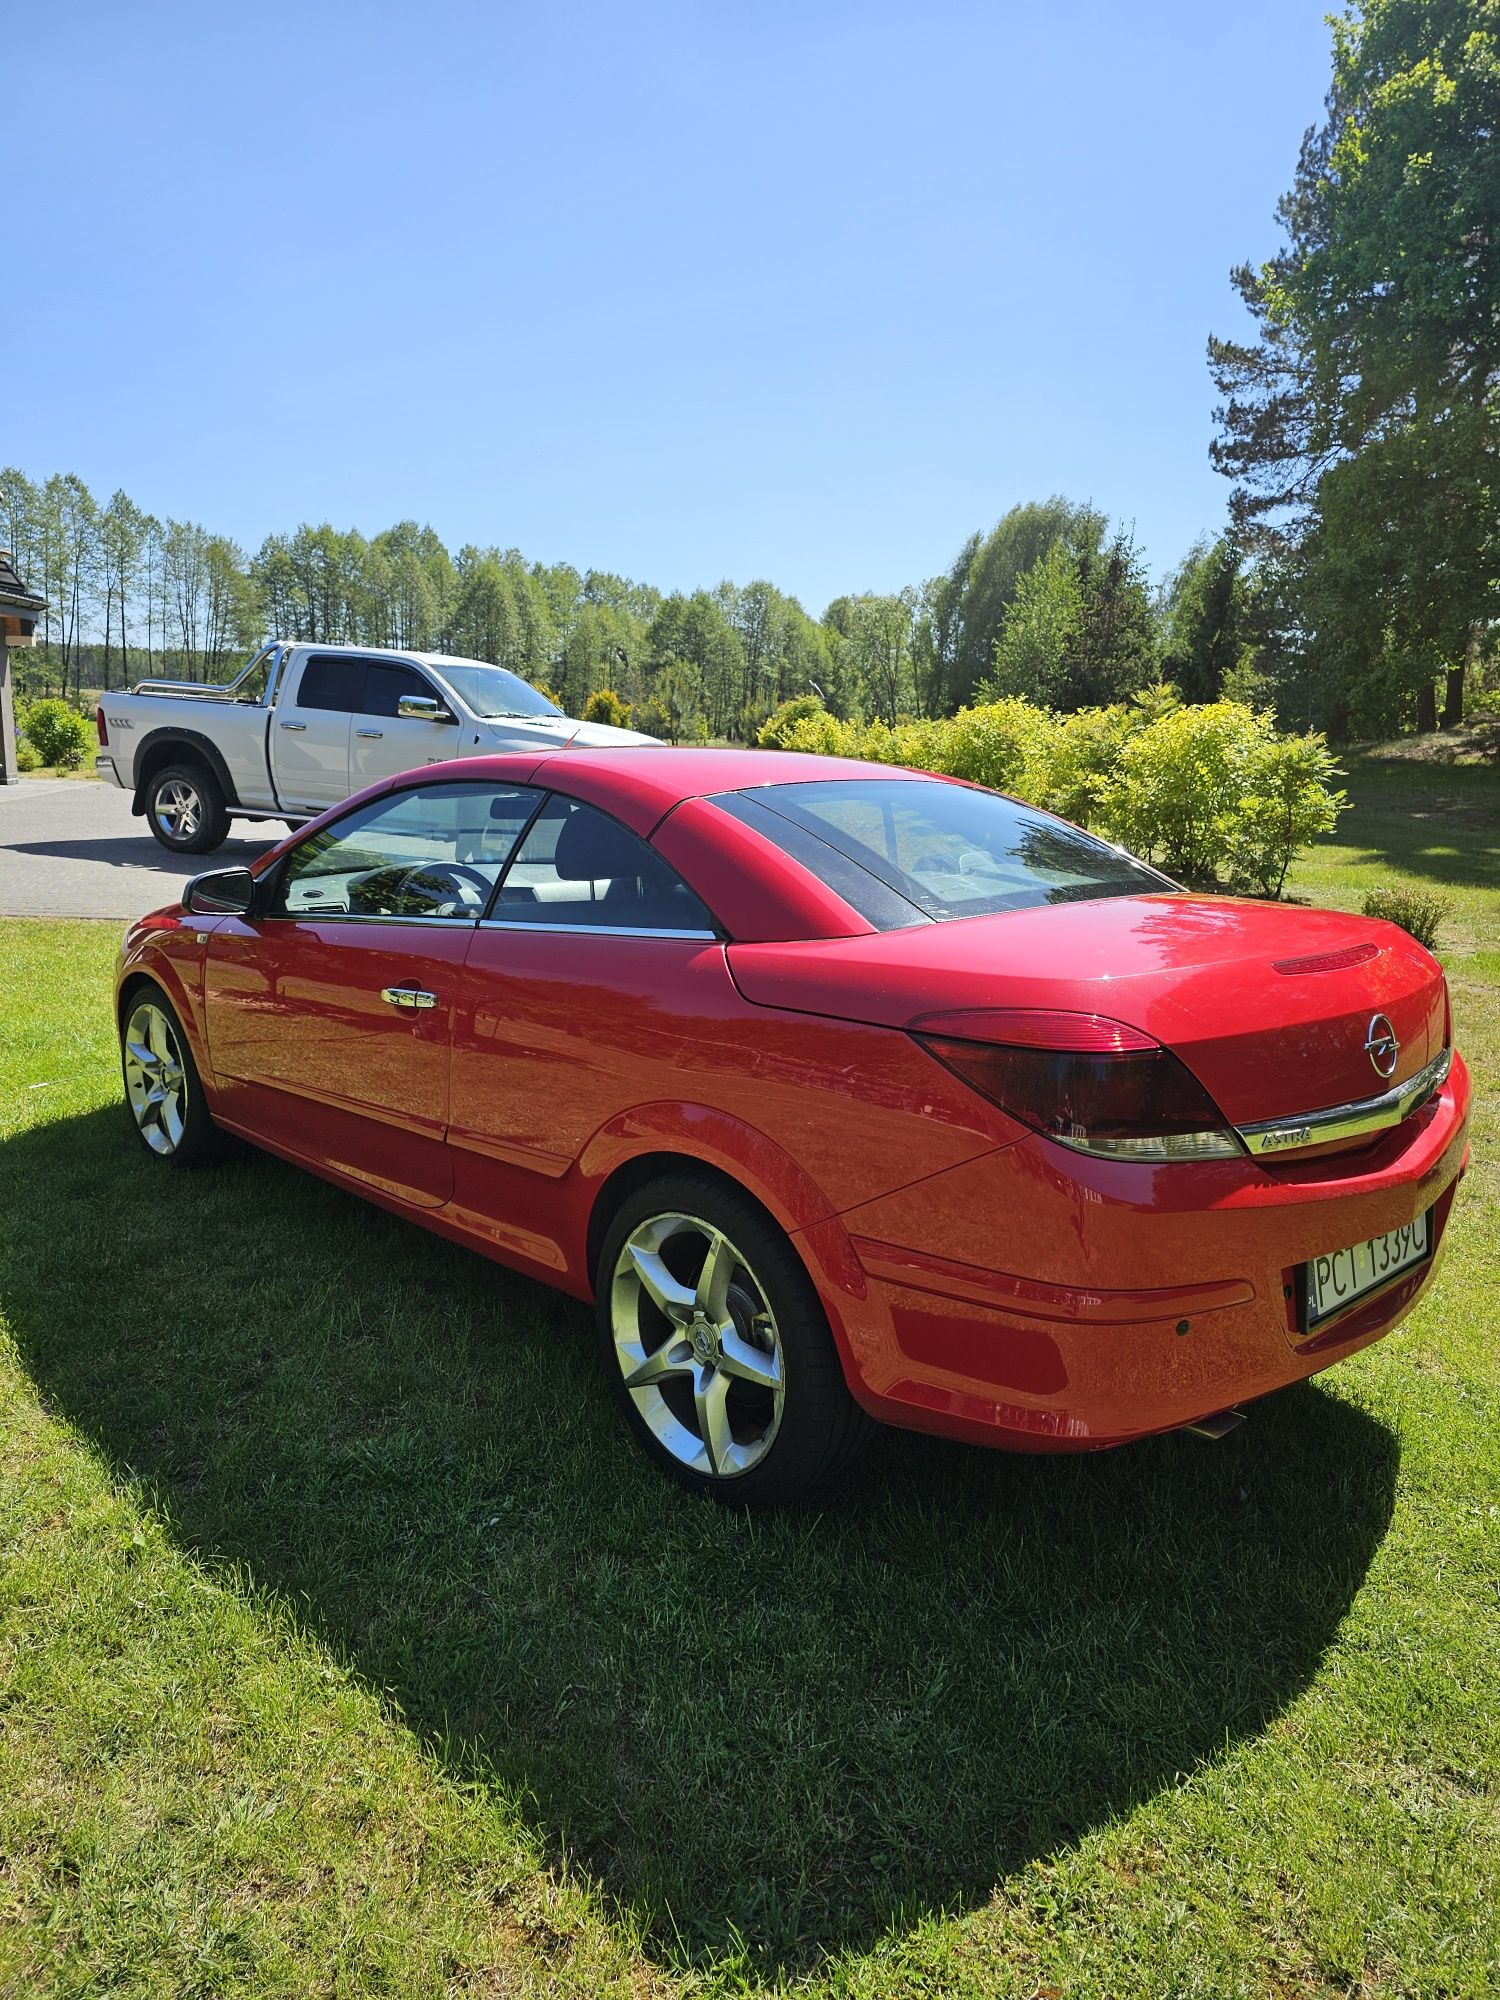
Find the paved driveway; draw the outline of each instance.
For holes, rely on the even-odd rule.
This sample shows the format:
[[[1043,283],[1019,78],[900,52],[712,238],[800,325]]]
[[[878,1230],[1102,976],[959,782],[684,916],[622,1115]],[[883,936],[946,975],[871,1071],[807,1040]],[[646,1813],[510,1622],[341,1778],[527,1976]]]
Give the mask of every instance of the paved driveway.
[[[130,795],[116,786],[86,780],[25,778],[15,785],[0,786],[0,915],[91,917],[127,921],[177,898],[182,882],[205,869],[248,861],[284,835],[279,823],[237,822],[229,840],[211,856],[172,856],[152,838],[143,819],[131,816]]]

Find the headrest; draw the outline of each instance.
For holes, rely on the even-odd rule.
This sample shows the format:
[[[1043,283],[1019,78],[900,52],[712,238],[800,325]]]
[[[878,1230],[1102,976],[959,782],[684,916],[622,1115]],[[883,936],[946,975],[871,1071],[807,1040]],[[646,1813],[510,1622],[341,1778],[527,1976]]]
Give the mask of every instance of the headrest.
[[[556,842],[554,865],[559,879],[574,881],[635,878],[641,874],[643,857],[640,843],[632,833],[604,815],[585,807],[575,809],[563,823]]]

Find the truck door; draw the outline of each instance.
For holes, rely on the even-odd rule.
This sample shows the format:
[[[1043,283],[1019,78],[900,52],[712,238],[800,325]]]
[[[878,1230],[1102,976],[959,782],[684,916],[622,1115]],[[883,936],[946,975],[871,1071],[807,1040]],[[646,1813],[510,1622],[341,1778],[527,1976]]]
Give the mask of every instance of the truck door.
[[[311,652],[303,657],[299,668],[294,662],[287,686],[277,703],[272,726],[270,752],[273,777],[280,803],[319,811],[348,797],[351,791],[349,746],[355,711],[362,700],[366,661],[354,655]]]
[[[398,707],[403,696],[418,696],[437,702],[444,713],[450,712],[447,696],[415,668],[398,662],[372,660],[367,664],[359,706],[350,737],[350,791],[357,790],[376,780],[459,756],[461,731],[456,723],[401,716]]]

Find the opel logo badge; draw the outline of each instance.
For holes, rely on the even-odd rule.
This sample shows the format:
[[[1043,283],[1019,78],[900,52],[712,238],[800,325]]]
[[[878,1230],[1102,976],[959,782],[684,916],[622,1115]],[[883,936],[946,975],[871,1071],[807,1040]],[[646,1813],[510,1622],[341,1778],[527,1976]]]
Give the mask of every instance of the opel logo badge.
[[[1400,1044],[1387,1017],[1377,1012],[1370,1020],[1364,1047],[1377,1074],[1386,1080],[1392,1077],[1398,1064]]]

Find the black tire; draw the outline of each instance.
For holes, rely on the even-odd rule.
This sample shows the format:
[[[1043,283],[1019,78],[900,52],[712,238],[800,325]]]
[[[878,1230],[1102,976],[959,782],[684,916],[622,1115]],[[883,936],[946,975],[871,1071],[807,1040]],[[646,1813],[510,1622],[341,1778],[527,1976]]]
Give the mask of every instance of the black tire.
[[[191,760],[169,764],[153,775],[146,786],[145,803],[147,823],[155,839],[171,852],[201,854],[212,852],[222,845],[229,831],[230,817],[222,786],[206,765]]]
[[[172,1002],[156,983],[143,980],[130,989],[120,1011],[119,1034],[126,1104],[136,1136],[152,1159],[163,1166],[187,1171],[210,1164],[222,1156],[224,1141],[209,1112],[191,1046]],[[154,1087],[162,1086],[163,1102],[152,1107],[147,1101]],[[166,1083],[174,1068],[181,1078],[174,1089]],[[149,1054],[158,1069],[140,1059]]]
[[[630,1431],[650,1461],[684,1488],[729,1504],[760,1507],[787,1502],[838,1479],[874,1428],[850,1393],[827,1320],[809,1275],[786,1235],[750,1197],[712,1174],[685,1170],[655,1179],[626,1198],[605,1233],[595,1274],[597,1331],[606,1373]],[[684,1302],[690,1294],[703,1300],[716,1238],[722,1241],[723,1303],[708,1314]],[[640,1259],[653,1260],[658,1236],[663,1254],[651,1267],[659,1290],[668,1278],[681,1296],[664,1308],[648,1290]],[[747,1356],[779,1380],[779,1390],[741,1374]],[[705,1420],[706,1397],[719,1391],[722,1425]],[[733,1447],[719,1470],[709,1430]],[[657,1369],[648,1382],[628,1387],[627,1372]],[[685,1456],[702,1440],[696,1464]]]

